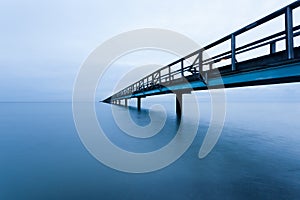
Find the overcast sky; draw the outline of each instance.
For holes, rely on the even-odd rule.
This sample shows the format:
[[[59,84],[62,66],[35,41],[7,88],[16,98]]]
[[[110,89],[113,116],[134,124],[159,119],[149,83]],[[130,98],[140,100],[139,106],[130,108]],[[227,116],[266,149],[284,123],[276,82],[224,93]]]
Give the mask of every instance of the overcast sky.
[[[200,45],[204,46],[288,4],[294,0],[277,1],[271,0],[204,0],[191,0],[179,1],[175,0],[127,1],[112,0],[108,1],[79,1],[71,0],[67,1],[55,0],[48,1],[30,0],[26,1],[0,0],[0,25],[1,29],[0,46],[0,101],[71,101],[73,84],[81,65],[88,56],[90,52],[103,42],[112,37],[123,32],[141,28],[156,28],[167,29],[181,33],[189,37]],[[287,87],[292,91],[300,87],[296,84]],[[287,91],[281,87],[277,90]]]

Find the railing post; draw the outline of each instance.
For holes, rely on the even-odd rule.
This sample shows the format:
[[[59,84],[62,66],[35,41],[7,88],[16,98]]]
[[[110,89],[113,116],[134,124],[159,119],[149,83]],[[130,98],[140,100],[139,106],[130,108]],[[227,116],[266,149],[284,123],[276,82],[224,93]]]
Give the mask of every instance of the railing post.
[[[144,79],[142,79],[141,84],[142,90],[144,90]]]
[[[152,73],[152,85],[153,87],[155,83],[154,82],[154,73]]]
[[[169,81],[171,81],[171,66],[169,66],[168,69],[169,77]]]
[[[285,22],[286,40],[286,45],[287,55],[288,59],[292,59],[294,58],[294,54],[293,33],[293,18],[292,9],[289,7],[286,8],[285,17]]]
[[[182,78],[184,75],[183,69],[184,67],[183,59],[181,61],[181,72]]]
[[[272,54],[276,53],[276,42],[272,42],[271,44],[270,42],[270,54]]]
[[[204,66],[202,66],[203,60],[203,51],[202,48],[199,52],[199,78],[201,78],[202,67]]]
[[[231,37],[231,52],[232,56],[231,60],[232,66],[232,71],[236,70],[236,57],[235,53],[236,43],[236,39],[234,34],[232,34]]]
[[[147,78],[147,82],[146,87],[148,88],[149,81],[149,77],[147,76],[146,80]]]
[[[161,70],[159,70],[159,83],[161,86]]]

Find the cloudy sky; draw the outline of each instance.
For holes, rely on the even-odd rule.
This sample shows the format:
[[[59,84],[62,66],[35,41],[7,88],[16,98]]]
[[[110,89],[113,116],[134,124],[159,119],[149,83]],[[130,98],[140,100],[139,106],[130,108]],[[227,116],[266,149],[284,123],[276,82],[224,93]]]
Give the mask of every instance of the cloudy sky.
[[[70,101],[74,82],[81,65],[91,52],[99,45],[110,38],[123,32],[141,28],[156,28],[172,30],[185,35],[195,41],[200,45],[204,46],[278,9],[294,1],[292,0],[279,1],[269,0],[229,0],[225,1],[219,0],[193,0],[179,1],[175,0],[127,1],[95,1],[90,0],[84,1],[69,0],[63,1],[59,0],[46,1],[30,0],[26,1],[6,0],[0,0],[0,25],[1,29],[0,46],[0,101]],[[278,92],[293,91],[300,87],[297,83],[290,86],[278,87]]]

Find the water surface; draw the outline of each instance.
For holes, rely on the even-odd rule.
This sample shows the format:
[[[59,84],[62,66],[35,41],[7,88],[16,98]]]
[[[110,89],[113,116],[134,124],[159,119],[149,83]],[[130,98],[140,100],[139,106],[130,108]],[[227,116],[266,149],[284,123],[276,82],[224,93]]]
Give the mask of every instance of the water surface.
[[[182,157],[168,167],[155,172],[144,174],[128,174],[114,170],[103,165],[91,156],[82,144],[75,128],[72,115],[72,103],[0,103],[0,199],[138,199],[287,199],[300,199],[300,125],[299,121],[300,113],[300,105],[296,103],[257,103],[241,102],[239,103],[228,103],[226,121],[221,137],[212,152],[205,159],[199,160],[198,152],[209,124],[209,106],[203,102],[201,109],[201,120],[197,135],[192,145]],[[175,135],[178,125],[172,103],[165,103],[168,116],[164,129],[156,136],[145,140],[135,139],[123,133],[115,125],[110,110],[110,105],[97,103],[96,108],[99,119],[110,131],[108,137],[116,144],[130,151],[143,152],[155,150],[167,144]],[[132,108],[130,112],[132,117],[137,123],[144,124],[150,123],[147,108],[140,112]]]

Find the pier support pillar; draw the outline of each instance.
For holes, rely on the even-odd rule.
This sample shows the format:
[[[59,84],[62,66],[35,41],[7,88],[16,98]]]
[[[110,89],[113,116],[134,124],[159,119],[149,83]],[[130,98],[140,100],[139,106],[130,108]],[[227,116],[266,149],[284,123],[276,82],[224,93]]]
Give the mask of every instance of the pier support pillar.
[[[124,99],[125,103],[125,107],[128,107],[128,99]]]
[[[176,114],[179,116],[183,115],[182,114],[182,97],[183,93],[179,92],[180,93],[176,93]]]
[[[137,108],[140,112],[141,108],[141,97],[137,97]]]

